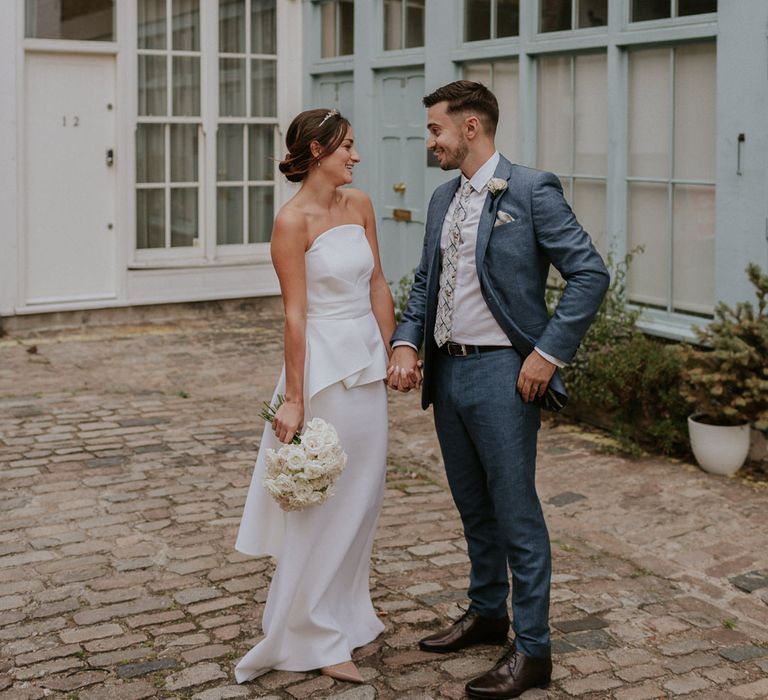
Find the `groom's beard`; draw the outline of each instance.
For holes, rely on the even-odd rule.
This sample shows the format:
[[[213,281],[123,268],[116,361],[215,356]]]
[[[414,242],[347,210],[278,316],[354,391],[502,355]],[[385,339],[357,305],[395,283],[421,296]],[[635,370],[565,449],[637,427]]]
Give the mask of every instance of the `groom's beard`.
[[[466,140],[462,137],[455,151],[450,154],[446,153],[446,157],[439,167],[444,170],[451,170],[460,168],[461,164],[465,159],[468,154],[469,148]]]

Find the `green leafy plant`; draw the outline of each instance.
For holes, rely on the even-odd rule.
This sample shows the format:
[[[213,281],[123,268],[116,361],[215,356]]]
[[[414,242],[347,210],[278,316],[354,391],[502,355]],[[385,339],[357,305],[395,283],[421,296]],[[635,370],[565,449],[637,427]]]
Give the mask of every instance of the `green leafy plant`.
[[[579,418],[608,429],[617,440],[622,450],[633,454],[640,454],[642,445],[663,454],[684,455],[688,452],[687,419],[690,409],[679,388],[682,360],[675,347],[661,340],[644,335],[636,326],[640,311],[629,306],[627,294],[627,275],[634,256],[643,252],[639,246],[617,262],[612,253],[607,256],[607,264],[611,272],[611,284],[592,325],[585,336],[573,361],[562,372],[570,393],[569,412]],[[548,302],[552,310],[559,298],[560,290],[550,291]]]
[[[746,267],[747,276],[754,287],[757,300],[756,308],[751,302],[741,302],[732,307],[721,302],[716,306],[714,319],[707,327],[696,329],[698,338],[703,348],[686,345],[679,350],[685,365],[683,373],[683,394],[701,414],[701,421],[714,424],[731,425],[750,423],[759,430],[768,431],[768,300],[768,276],[755,263]]]
[[[399,324],[406,309],[408,299],[414,280],[414,271],[403,276],[397,284],[390,282],[390,288],[392,292],[395,314],[395,320]]]

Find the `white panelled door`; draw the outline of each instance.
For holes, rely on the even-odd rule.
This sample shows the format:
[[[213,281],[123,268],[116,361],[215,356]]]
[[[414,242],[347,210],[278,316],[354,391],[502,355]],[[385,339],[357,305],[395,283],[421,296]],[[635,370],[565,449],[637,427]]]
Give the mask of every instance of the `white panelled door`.
[[[26,57],[24,162],[25,166],[24,210],[25,300],[27,304],[48,304],[113,298],[116,292],[115,149],[115,57],[101,55],[28,53]]]
[[[375,110],[379,124],[379,135],[377,149],[377,178],[376,207],[381,223],[379,237],[382,265],[387,281],[397,282],[403,275],[410,274],[418,264],[423,244],[425,215],[424,188],[426,161],[425,139],[426,131],[426,112],[421,101],[424,94],[424,69],[400,69],[395,71],[383,71],[378,76]]]

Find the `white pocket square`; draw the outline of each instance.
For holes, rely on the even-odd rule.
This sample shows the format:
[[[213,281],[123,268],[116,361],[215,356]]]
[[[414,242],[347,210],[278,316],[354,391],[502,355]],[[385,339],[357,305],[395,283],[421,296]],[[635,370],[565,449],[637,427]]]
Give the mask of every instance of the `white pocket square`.
[[[500,226],[509,223],[514,222],[515,218],[510,214],[506,212],[499,210],[496,215],[496,219],[494,223],[494,227]]]

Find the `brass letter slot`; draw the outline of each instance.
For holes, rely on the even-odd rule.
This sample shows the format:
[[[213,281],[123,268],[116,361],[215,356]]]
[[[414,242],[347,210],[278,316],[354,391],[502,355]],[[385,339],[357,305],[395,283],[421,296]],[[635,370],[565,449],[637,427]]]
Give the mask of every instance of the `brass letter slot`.
[[[399,209],[395,208],[397,209],[393,209],[393,218],[397,221],[401,221],[410,222],[412,218],[411,214],[411,210],[405,209]]]

